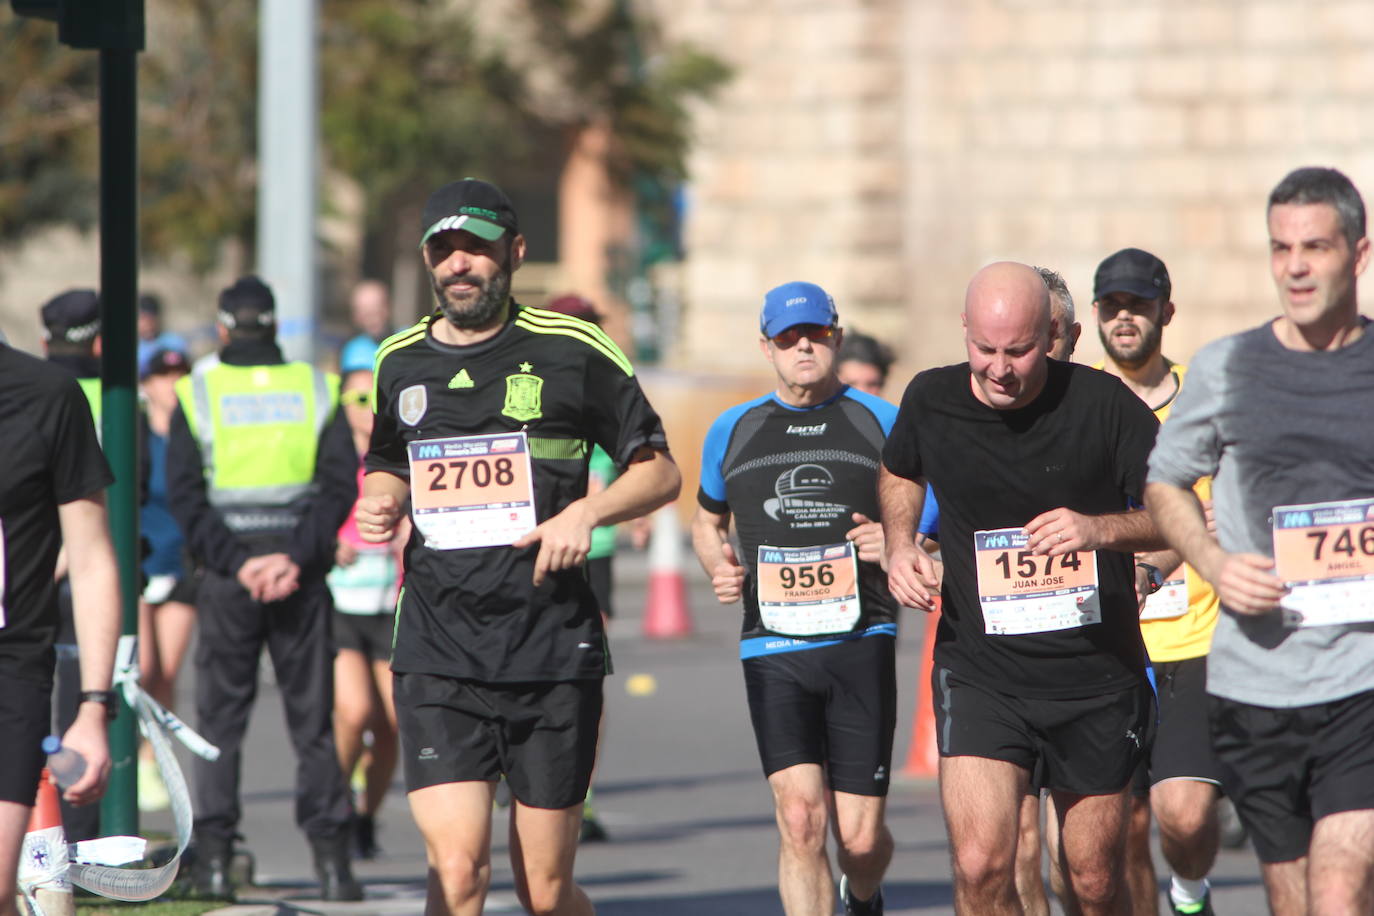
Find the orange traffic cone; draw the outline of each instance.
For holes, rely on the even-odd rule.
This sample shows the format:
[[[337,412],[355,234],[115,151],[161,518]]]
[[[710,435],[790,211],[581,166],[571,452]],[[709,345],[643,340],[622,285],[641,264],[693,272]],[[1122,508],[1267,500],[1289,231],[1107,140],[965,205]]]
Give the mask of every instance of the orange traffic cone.
[[[683,539],[675,505],[669,504],[658,509],[654,516],[649,555],[649,577],[647,597],[643,620],[643,634],[650,639],[668,639],[685,637],[691,634],[693,627],[687,601],[686,586],[682,567]]]
[[[36,903],[43,916],[75,916],[72,887],[68,877],[69,855],[61,818],[57,787],[44,767],[40,779],[36,799],[22,847],[17,877],[19,889],[31,903]]]
[[[933,709],[932,685],[933,661],[933,652],[940,615],[940,599],[937,595],[935,599],[935,609],[927,614],[922,649],[922,659],[913,716],[912,737],[902,775],[911,778],[930,779],[938,777],[939,758]]]

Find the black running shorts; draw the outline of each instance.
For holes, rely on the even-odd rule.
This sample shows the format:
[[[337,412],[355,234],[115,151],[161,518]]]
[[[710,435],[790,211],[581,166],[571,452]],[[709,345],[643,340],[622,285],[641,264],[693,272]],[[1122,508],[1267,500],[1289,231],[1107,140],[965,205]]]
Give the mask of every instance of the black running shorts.
[[[431,675],[396,673],[394,687],[407,791],[459,781],[493,781],[504,775],[515,798],[528,807],[560,809],[582,804],[588,789],[595,758],[603,696],[601,678],[561,682],[492,684]]]
[[[816,763],[824,767],[829,786],[834,790],[863,796],[885,796],[888,792],[896,714],[895,639],[885,634],[848,640],[824,647],[752,657],[743,660],[744,678],[757,745],[765,776],[798,764]]]
[[[1146,681],[1126,690],[1085,698],[1063,699],[1027,698],[1004,694],[962,680],[946,668],[936,667],[932,674],[938,749],[942,757],[973,756],[1006,761],[1039,776],[1045,788],[1084,795],[1115,794],[1128,786],[1137,767],[1147,754],[1155,720],[1154,696]]]
[[[1170,779],[1187,779],[1221,785],[1220,768],[1212,749],[1207,713],[1206,676],[1206,656],[1172,662],[1154,663],[1156,678],[1159,718],[1149,764],[1151,786]]]
[[[50,733],[51,705],[51,689],[35,682],[0,673],[0,733],[8,749],[0,755],[0,800],[30,806],[34,804],[44,757],[41,747],[43,738]]]
[[[372,661],[389,661],[391,657],[394,630],[396,618],[394,613],[368,614],[352,614],[334,610],[333,615],[332,634],[336,650],[350,650],[359,652]]]
[[[1307,855],[1314,824],[1325,816],[1347,811],[1374,809],[1374,690],[1331,702],[1288,708],[1254,706],[1210,695],[1208,705],[1214,749],[1221,767],[1223,790],[1232,799],[1263,863],[1289,862]]]

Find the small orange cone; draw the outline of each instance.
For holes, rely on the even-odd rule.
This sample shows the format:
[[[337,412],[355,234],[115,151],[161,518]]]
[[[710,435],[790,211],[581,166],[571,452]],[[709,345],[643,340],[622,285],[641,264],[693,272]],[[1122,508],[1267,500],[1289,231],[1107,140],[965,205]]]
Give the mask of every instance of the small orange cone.
[[[925,630],[923,638],[922,657],[913,718],[912,736],[906,761],[902,771],[904,776],[911,778],[932,779],[939,775],[939,757],[933,709],[932,683],[933,663],[933,650],[940,618],[940,599],[937,595],[934,610],[926,614]]]
[[[666,639],[681,638],[692,634],[693,626],[687,601],[687,593],[683,570],[683,539],[675,505],[671,503],[657,510],[654,516],[649,555],[649,575],[648,590],[642,625],[644,636],[651,639]]]
[[[62,823],[57,788],[45,767],[41,774],[35,803],[23,842],[18,871],[18,884],[21,891],[35,901],[44,916],[74,916],[75,911],[72,887],[68,877],[69,855]]]

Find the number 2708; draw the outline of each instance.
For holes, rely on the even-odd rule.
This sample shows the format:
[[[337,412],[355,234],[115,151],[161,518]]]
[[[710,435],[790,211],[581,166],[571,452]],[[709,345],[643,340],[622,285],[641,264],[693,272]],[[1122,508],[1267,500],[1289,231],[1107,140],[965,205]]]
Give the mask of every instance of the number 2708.
[[[426,468],[435,474],[429,484],[429,490],[462,489],[467,469],[471,467],[470,483],[478,487],[488,487],[494,482],[500,486],[508,486],[515,480],[512,459],[503,457],[492,460],[482,458],[471,460],[451,460],[447,462],[431,462]],[[445,478],[450,469],[453,473],[453,479],[451,484],[445,482]]]

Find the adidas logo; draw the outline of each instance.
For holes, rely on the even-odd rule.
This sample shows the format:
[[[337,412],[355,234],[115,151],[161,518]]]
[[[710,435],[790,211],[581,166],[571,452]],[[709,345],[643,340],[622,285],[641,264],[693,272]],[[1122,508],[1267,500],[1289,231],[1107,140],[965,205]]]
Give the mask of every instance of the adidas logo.
[[[476,387],[474,383],[466,369],[460,369],[450,380],[448,384],[448,389],[463,389]]]

